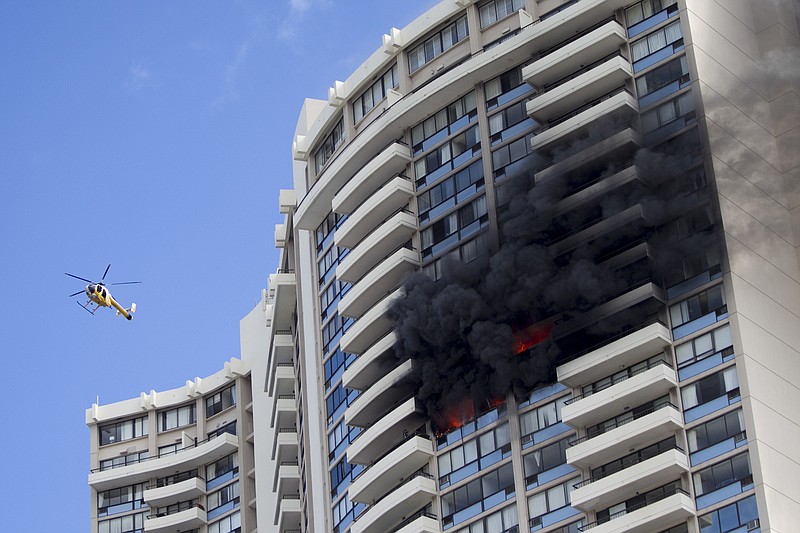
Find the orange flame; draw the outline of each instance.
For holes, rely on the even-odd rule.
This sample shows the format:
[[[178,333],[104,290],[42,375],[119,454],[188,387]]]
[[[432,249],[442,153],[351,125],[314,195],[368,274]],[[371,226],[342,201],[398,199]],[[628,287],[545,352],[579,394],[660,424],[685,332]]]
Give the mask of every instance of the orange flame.
[[[555,325],[551,322],[537,323],[514,333],[515,337],[514,350],[516,354],[520,354],[551,337]]]

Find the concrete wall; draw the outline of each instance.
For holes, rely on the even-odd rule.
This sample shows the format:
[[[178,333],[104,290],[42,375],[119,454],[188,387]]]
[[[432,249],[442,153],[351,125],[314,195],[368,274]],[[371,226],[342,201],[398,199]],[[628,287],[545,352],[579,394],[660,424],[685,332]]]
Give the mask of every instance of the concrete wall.
[[[792,0],[687,0],[684,21],[687,48],[694,59],[701,124],[707,130],[710,163],[716,180],[730,270],[726,275],[728,304],[734,335],[740,381],[762,530],[777,533],[796,531],[796,517],[800,516],[800,377],[800,265],[798,261],[800,195],[800,43],[798,28],[799,2]]]

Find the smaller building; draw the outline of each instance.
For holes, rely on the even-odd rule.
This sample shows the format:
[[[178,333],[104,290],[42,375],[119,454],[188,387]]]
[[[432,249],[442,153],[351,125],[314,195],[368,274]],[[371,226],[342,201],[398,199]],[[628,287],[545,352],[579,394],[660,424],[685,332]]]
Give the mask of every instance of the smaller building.
[[[225,363],[224,369],[211,376],[187,381],[185,386],[162,392],[141,393],[139,397],[106,405],[93,404],[86,412],[86,422],[90,430],[91,470],[88,478],[91,494],[91,533],[230,533],[256,530],[255,479],[247,474],[254,471],[252,400],[249,363],[235,358]]]

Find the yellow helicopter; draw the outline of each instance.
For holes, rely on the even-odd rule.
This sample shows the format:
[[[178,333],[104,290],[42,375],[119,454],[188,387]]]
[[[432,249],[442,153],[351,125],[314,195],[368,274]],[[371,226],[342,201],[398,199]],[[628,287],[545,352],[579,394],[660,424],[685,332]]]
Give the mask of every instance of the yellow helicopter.
[[[132,320],[137,305],[133,302],[130,307],[126,309],[115,300],[112,296],[104,281],[111,265],[109,263],[100,281],[96,282],[65,272],[66,275],[84,281],[88,283],[85,289],[74,293],[69,296],[74,297],[84,292],[88,297],[86,304],[77,303],[90,313],[94,315],[97,309],[101,307],[112,307],[116,309],[116,316],[122,315],[128,320]],[[118,285],[135,284],[142,283],[139,281],[110,283],[107,285]],[[91,304],[94,304],[94,308],[90,308]]]

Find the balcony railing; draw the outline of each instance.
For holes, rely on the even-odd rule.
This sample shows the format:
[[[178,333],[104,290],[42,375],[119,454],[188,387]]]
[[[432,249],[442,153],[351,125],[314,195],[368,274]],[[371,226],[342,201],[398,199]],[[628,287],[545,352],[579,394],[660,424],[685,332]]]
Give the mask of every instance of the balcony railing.
[[[586,531],[595,527],[626,515],[677,494],[682,494],[690,498],[689,492],[677,487],[671,489],[666,490],[660,494],[648,498],[647,500],[632,506],[616,513],[610,514],[607,518],[592,522],[578,528],[582,532]]]
[[[670,402],[665,402],[635,414],[631,417],[617,422],[611,425],[603,426],[603,430],[568,442],[568,446],[574,446],[604,434],[612,430],[623,426],[629,423],[667,407],[671,407],[677,411],[679,408]]]
[[[673,368],[671,364],[665,360],[661,359],[647,364],[646,366],[623,376],[618,377],[594,390],[571,398],[565,401],[565,405],[569,405],[577,401],[590,396],[627,380],[635,376],[662,365]]]
[[[625,457],[631,458],[627,461],[623,461],[623,465],[620,469],[606,472],[589,478],[573,485],[573,488],[577,489],[583,487],[634,466],[652,458],[662,454],[670,450],[676,450],[684,454],[684,450],[675,443],[663,446],[659,445],[655,448],[644,452],[630,455]]]

